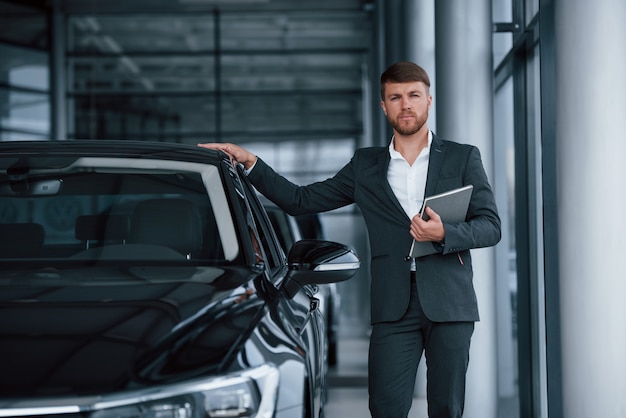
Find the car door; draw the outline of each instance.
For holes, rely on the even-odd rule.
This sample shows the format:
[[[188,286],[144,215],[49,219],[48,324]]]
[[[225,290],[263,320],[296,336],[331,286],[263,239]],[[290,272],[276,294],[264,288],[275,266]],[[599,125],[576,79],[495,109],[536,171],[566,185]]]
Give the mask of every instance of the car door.
[[[305,384],[305,396],[309,396],[308,402],[313,411],[319,411],[322,407],[324,399],[324,389],[326,385],[326,360],[327,346],[324,320],[319,309],[318,287],[309,285],[303,287],[291,297],[285,292],[281,292],[277,308],[279,317],[284,318],[286,329],[290,329],[292,336],[299,346],[306,360],[307,366],[308,380]],[[267,214],[259,200],[252,186],[240,171],[240,178],[248,204],[259,243],[265,258],[265,262],[269,275],[269,279],[276,288],[280,290],[287,263],[287,259]]]

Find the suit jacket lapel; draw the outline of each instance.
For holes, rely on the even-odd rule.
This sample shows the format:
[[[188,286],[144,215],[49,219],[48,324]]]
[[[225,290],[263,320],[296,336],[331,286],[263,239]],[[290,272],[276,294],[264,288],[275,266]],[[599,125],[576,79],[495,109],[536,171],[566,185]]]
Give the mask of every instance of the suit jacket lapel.
[[[387,177],[390,158],[389,152],[387,148],[384,148],[383,152],[381,152],[378,158],[378,175],[381,177],[380,180],[383,185],[384,192],[387,194],[390,200],[399,211],[406,217],[406,214],[400,203],[395,195],[392,190]]]
[[[439,178],[439,174],[441,170],[446,149],[445,145],[434,133],[430,151],[429,165],[425,190],[425,197],[432,196],[435,192],[436,185]]]

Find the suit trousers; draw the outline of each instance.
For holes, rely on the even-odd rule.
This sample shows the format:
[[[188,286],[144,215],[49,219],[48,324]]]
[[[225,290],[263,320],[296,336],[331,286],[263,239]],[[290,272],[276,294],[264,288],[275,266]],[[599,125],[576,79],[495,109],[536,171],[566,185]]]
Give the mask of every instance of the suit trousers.
[[[474,328],[474,322],[431,322],[424,314],[421,307],[413,273],[412,272],[410,304],[404,316],[398,321],[373,324],[369,350],[368,373],[369,407],[373,418],[406,418],[412,404],[417,369],[423,351],[426,357],[428,417],[433,418],[460,418],[463,412],[465,397],[465,381],[469,358],[470,341]]]

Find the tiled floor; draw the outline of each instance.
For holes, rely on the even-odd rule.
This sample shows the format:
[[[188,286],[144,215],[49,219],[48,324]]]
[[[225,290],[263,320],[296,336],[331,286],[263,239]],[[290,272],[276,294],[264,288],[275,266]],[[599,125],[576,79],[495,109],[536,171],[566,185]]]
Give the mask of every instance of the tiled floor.
[[[336,367],[332,369],[329,375],[329,386],[328,401],[325,413],[327,418],[366,418],[370,416],[368,406],[367,383],[367,359],[368,339],[344,338],[339,340],[338,363]],[[427,418],[426,399],[419,397],[415,397],[408,418]]]

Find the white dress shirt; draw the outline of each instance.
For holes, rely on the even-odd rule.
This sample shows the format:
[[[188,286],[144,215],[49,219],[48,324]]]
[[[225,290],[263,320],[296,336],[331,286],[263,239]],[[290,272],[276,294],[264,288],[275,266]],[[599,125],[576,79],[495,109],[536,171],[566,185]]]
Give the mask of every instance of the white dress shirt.
[[[412,219],[421,209],[424,199],[425,188],[428,170],[429,162],[430,147],[432,142],[432,132],[428,130],[428,141],[427,145],[421,152],[413,164],[411,165],[407,162],[401,154],[394,149],[394,139],[393,137],[389,146],[390,160],[387,177],[392,190],[408,217]]]
[[[411,219],[419,212],[423,204],[429,163],[430,148],[432,141],[432,133],[429,129],[427,146],[422,150],[417,158],[411,166],[400,153],[395,150],[394,145],[394,138],[392,138],[389,148],[389,152],[391,157],[387,175],[388,181],[394,194],[400,203],[406,214]],[[416,271],[415,259],[411,259],[411,271]],[[407,255],[410,249],[407,248]]]

